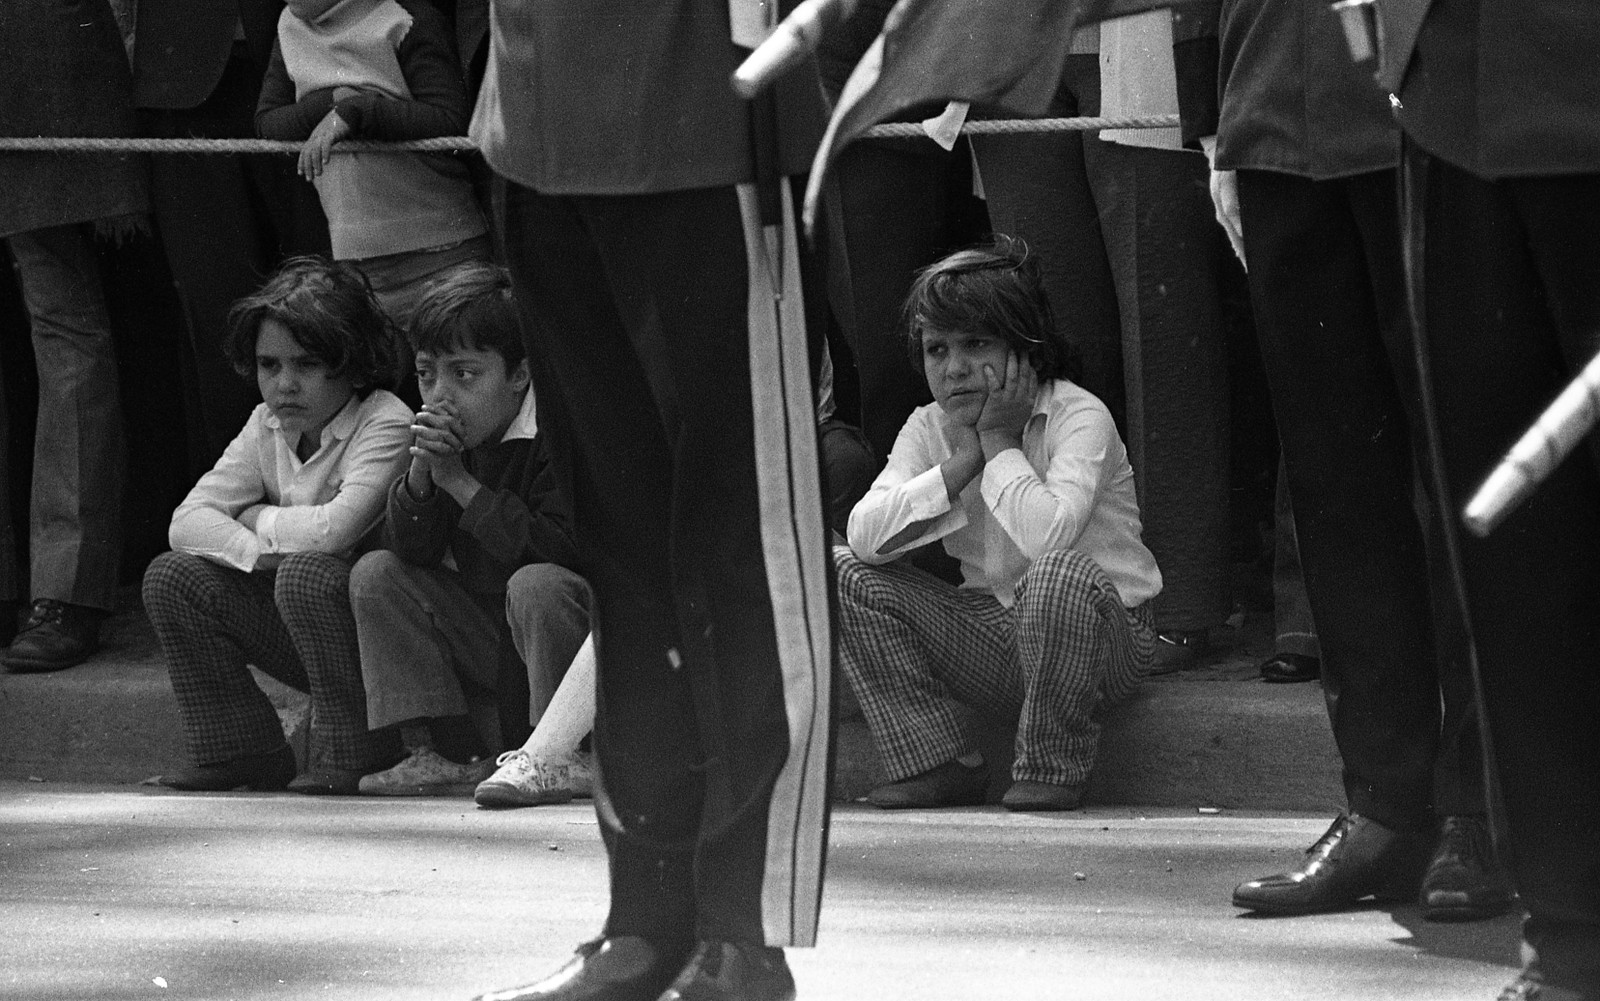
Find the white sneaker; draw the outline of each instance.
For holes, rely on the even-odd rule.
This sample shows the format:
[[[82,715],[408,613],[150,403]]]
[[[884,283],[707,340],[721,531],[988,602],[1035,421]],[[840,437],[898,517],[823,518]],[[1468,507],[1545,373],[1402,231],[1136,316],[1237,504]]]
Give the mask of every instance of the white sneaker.
[[[493,762],[478,759],[465,765],[449,761],[429,747],[415,749],[407,758],[388,770],[364,776],[360,779],[359,790],[362,794],[393,796],[432,796],[469,795],[493,768]]]
[[[505,808],[565,803],[576,797],[588,797],[592,795],[593,782],[591,756],[578,751],[556,759],[535,759],[520,748],[502,753],[496,760],[497,771],[477,786],[473,799],[482,807]]]

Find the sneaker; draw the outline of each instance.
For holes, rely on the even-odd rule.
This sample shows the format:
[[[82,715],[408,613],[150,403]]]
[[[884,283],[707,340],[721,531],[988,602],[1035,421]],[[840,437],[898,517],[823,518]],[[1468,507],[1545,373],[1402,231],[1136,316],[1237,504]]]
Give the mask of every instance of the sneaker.
[[[16,673],[57,671],[81,663],[99,649],[98,623],[101,613],[93,609],[52,599],[39,599],[33,602],[29,618],[6,652],[4,663],[9,670]]]
[[[509,808],[568,802],[575,797],[591,796],[593,783],[591,757],[589,753],[575,752],[559,759],[536,759],[519,748],[502,753],[496,760],[497,769],[493,775],[479,784],[473,795],[478,805],[488,808]]]
[[[361,777],[358,787],[361,794],[392,796],[435,796],[470,795],[478,783],[484,780],[494,768],[493,762],[477,759],[465,764],[450,761],[428,747],[414,749],[407,758],[387,770]]]

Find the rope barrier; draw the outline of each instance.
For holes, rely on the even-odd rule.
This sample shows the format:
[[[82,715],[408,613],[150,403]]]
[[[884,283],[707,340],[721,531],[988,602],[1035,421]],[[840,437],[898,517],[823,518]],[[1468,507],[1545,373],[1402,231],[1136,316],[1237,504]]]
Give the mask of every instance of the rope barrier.
[[[179,153],[298,153],[305,144],[298,142],[252,139],[177,139],[57,137],[0,137],[0,152]],[[1115,118],[1095,117],[983,120],[967,121],[962,130],[963,134],[1012,134],[1178,127],[1178,115]],[[403,142],[345,141],[333,146],[334,153],[439,152],[475,151],[477,145],[468,137],[441,137]],[[917,123],[889,123],[870,128],[863,136],[876,139],[926,138],[926,134]]]

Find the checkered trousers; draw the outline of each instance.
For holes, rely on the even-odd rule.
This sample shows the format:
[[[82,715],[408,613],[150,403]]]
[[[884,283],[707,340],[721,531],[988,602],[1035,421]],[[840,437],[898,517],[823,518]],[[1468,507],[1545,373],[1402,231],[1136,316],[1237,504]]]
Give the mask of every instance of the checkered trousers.
[[[1053,551],[1035,562],[1017,585],[1015,606],[1009,609],[987,592],[958,588],[902,561],[876,567],[863,562],[844,546],[833,548],[838,581],[841,668],[858,698],[890,780],[902,780],[978,748],[972,729],[974,711],[1018,720],[1013,779],[1071,785],[1085,782],[1093,765],[1100,727],[1093,717],[1098,707],[1131,694],[1153,660],[1154,636],[1148,605],[1125,609],[1114,585],[1095,561],[1074,550]]]
[[[275,574],[247,573],[192,555],[168,552],[152,561],[143,579],[144,606],[163,648],[192,759],[199,765],[216,764],[283,746],[284,734],[276,711],[245,666],[250,663],[288,686],[311,693],[308,769],[360,769],[383,764],[393,742],[391,734],[369,734],[355,627],[348,596],[349,562],[325,553],[299,553],[286,556]]]

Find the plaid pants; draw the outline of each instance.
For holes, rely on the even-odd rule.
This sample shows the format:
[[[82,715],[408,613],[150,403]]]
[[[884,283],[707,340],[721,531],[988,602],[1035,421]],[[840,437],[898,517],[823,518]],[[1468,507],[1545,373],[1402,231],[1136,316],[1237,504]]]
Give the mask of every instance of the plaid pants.
[[[874,566],[861,561],[845,546],[833,548],[838,580],[841,667],[859,700],[890,781],[905,779],[978,748],[972,725],[975,711],[1018,720],[1012,779],[1072,786],[1086,781],[1093,763],[1100,729],[1094,711],[1133,692],[1152,660],[1154,637],[1148,604],[1125,609],[1114,585],[1095,561],[1073,550],[1053,551],[1035,562],[1015,588],[1016,604],[1008,609],[988,592],[958,588],[903,562]]]
[[[197,765],[216,764],[283,746],[284,736],[278,715],[247,669],[250,663],[288,686],[311,693],[311,717],[307,768],[360,770],[385,765],[395,750],[393,734],[369,734],[355,625],[348,594],[349,562],[324,552],[287,555],[275,574],[242,572],[193,555],[167,552],[152,561],[143,580],[143,603],[166,656],[190,755]]]

